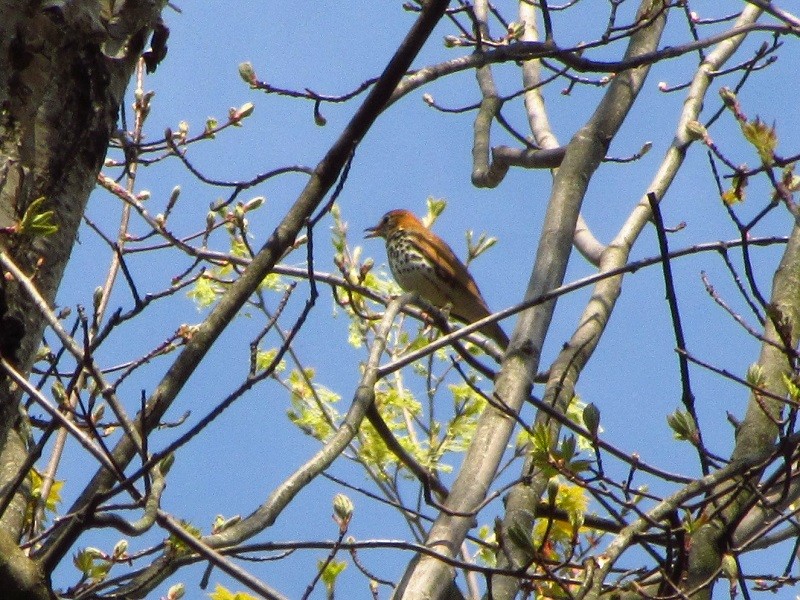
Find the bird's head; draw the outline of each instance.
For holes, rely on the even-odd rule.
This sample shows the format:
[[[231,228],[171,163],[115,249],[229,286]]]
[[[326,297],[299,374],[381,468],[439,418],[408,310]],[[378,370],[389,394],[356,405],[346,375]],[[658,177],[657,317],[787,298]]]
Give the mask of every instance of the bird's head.
[[[398,230],[424,228],[424,226],[418,218],[412,213],[404,209],[396,209],[385,214],[377,225],[366,229],[366,238],[370,238],[381,237],[386,239],[393,233]]]

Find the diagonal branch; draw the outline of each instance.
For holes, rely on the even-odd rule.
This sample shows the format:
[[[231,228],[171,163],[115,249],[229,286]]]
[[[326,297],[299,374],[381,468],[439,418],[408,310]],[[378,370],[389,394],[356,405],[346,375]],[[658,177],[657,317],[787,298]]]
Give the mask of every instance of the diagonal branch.
[[[552,366],[550,379],[543,400],[550,406],[570,400],[579,376],[598,344],[621,292],[622,276],[601,279],[593,290],[592,296],[580,319],[578,327]],[[744,35],[725,38],[707,57],[698,69],[688,93],[684,108],[677,125],[675,138],[648,188],[659,199],[664,197],[683,162],[690,141],[686,132],[686,124],[698,117],[714,72],[727,62],[743,41]],[[611,273],[626,263],[633,245],[650,219],[650,205],[645,192],[602,256],[600,264],[600,273]],[[544,491],[546,481],[540,481],[533,486],[520,486],[511,492],[507,506],[506,527],[515,522],[515,514],[525,510],[533,499],[538,499]],[[740,30],[754,23],[761,13],[756,8],[750,7],[742,13],[733,30]],[[597,594],[603,581],[595,579]],[[529,462],[524,468],[526,472],[533,467]]]
[[[737,431],[735,447],[731,457],[731,465],[740,464],[750,459],[765,460],[774,452],[774,444],[780,433],[779,422],[784,411],[785,403],[782,396],[786,394],[786,380],[794,371],[792,353],[800,338],[800,227],[795,224],[780,264],[774,276],[769,315],[766,326],[758,364],[761,375],[760,386],[778,398],[771,397],[752,391],[746,414]],[[729,493],[713,505],[707,507],[706,514],[714,516],[694,534],[689,557],[689,568],[683,589],[694,589],[713,579],[720,566],[722,555],[729,543],[736,526],[751,506],[754,494],[750,486],[744,485]],[[708,584],[697,597],[701,600],[710,597],[714,586]],[[787,450],[793,448],[797,441],[781,440]],[[759,471],[742,481],[758,480]],[[719,505],[725,507],[715,514]]]
[[[200,325],[148,400],[146,417],[142,420],[148,431],[158,423],[218,337],[290,246],[336,180],[352,152],[387,105],[397,85],[408,69],[447,7],[448,0],[434,0],[425,6],[378,81],[337,140],[316,167],[312,176],[298,198],[240,278],[232,284],[204,322]],[[81,529],[79,519],[68,519],[43,546],[38,553],[48,570],[54,568],[68,551]],[[105,471],[96,474],[69,511],[77,514],[89,504],[96,493],[106,490],[113,483]],[[118,464],[125,465],[133,458],[135,448],[126,438],[118,444],[113,453]]]
[[[393,322],[403,304],[407,302],[409,296],[402,296],[390,303],[386,310],[362,378],[356,390],[349,411],[336,432],[319,451],[272,492],[265,502],[249,516],[221,532],[204,538],[201,543],[210,550],[235,545],[270,526],[301,490],[327,468],[348,446],[356,435],[363,420],[374,402],[374,389],[379,377],[378,363],[386,345],[387,337]],[[139,594],[147,593],[178,567],[174,557],[168,553],[157,560],[117,593],[124,595],[134,590]]]
[[[546,213],[533,270],[526,294],[526,299],[539,296],[560,285],[563,280],[582,201],[592,175],[606,154],[608,144],[618,130],[644,81],[648,67],[624,72],[614,79],[591,119],[572,139],[556,177]],[[481,416],[472,442],[446,504],[449,511],[468,513],[482,502],[495,475],[516,422],[494,408],[487,408]],[[554,300],[521,313],[495,387],[495,396],[512,410],[518,411],[529,395],[544,341],[555,307]],[[420,557],[408,567],[395,596],[406,598],[441,598],[452,584],[452,571],[448,566],[434,559]],[[441,513],[428,534],[428,543],[443,553],[456,554],[474,520]],[[653,7],[658,15],[631,37],[625,60],[632,60],[656,48],[665,23],[665,14]],[[499,596],[496,583],[491,590],[496,598],[512,597],[516,592],[511,588]],[[644,2],[640,18],[647,19],[650,2]]]

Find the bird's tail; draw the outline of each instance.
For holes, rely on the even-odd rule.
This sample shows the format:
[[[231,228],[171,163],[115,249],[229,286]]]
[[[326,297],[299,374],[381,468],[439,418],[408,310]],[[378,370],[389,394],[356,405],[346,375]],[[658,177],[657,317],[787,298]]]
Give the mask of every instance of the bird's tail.
[[[480,329],[481,333],[496,342],[503,352],[507,349],[510,340],[500,325],[495,322]]]

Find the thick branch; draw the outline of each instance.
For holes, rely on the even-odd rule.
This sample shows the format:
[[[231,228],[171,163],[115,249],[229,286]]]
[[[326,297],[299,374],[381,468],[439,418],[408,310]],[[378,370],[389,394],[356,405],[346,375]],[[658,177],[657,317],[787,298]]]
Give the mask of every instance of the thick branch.
[[[625,72],[615,79],[592,118],[572,139],[556,177],[547,210],[533,271],[526,293],[526,298],[536,297],[560,285],[564,276],[581,203],[592,174],[600,163],[642,84],[648,69],[644,68]],[[478,507],[488,490],[515,424],[503,411],[488,407],[480,419],[473,440],[446,505],[449,510],[460,513],[468,513]],[[529,394],[539,362],[541,350],[555,306],[554,300],[521,313],[495,389],[496,398],[507,405],[510,410],[518,411]],[[442,563],[423,556],[408,568],[398,589],[397,596],[408,599],[426,598],[440,598],[452,580],[452,570]],[[441,513],[430,532],[426,541],[441,552],[455,554],[474,520]],[[665,21],[663,13],[632,37],[626,55],[627,60],[649,52],[657,46]],[[642,18],[648,10],[643,7]]]
[[[44,197],[40,211],[53,210],[57,231],[47,236],[6,233],[0,234],[0,247],[26,275],[32,278],[39,295],[48,306],[52,306],[90,193],[116,123],[119,105],[140,53],[166,1],[123,3],[113,15],[105,13],[98,4],[85,2],[49,3],[0,0],[0,104],[3,108],[0,123],[0,227],[11,232],[33,202]],[[45,325],[45,319],[16,280],[2,283],[4,314],[0,314],[0,344],[4,358],[21,374],[30,371]],[[26,459],[23,424],[17,409],[22,388],[13,384],[11,379],[0,373],[0,481],[13,482]],[[40,573],[42,568],[11,547],[23,524],[25,498],[19,493],[2,515],[0,536],[5,546],[0,553],[10,560],[0,574],[0,588],[4,593],[29,587],[25,573]],[[10,318],[18,326],[22,337],[9,344],[3,339]],[[28,598],[47,596],[46,590]],[[0,278],[4,279],[5,269],[0,269]]]

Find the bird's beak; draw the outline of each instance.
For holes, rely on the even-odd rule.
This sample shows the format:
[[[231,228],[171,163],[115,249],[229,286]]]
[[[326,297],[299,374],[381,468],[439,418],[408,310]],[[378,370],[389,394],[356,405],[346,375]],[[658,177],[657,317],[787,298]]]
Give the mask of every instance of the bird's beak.
[[[375,226],[371,227],[365,229],[365,238],[372,238],[381,237],[382,233],[380,229],[380,224]]]

